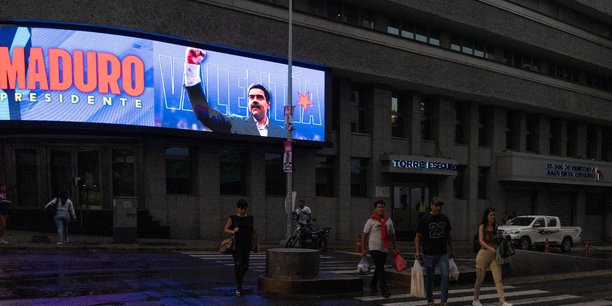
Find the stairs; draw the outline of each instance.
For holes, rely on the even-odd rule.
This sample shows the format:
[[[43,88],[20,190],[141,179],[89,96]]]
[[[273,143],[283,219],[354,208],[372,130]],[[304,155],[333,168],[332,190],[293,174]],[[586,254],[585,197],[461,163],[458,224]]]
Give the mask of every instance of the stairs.
[[[138,225],[137,232],[138,230],[137,237],[140,238],[149,238],[170,239],[170,228],[167,226],[161,226],[158,221],[153,220],[152,216],[150,216],[147,210],[139,210],[137,218]]]

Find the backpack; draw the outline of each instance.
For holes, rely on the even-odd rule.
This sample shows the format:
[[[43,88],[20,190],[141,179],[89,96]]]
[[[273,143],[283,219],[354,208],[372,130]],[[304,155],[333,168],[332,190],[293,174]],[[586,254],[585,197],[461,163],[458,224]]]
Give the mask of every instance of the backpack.
[[[474,253],[478,253],[480,251],[481,247],[480,243],[479,242],[478,232],[474,235],[473,242],[473,251]]]

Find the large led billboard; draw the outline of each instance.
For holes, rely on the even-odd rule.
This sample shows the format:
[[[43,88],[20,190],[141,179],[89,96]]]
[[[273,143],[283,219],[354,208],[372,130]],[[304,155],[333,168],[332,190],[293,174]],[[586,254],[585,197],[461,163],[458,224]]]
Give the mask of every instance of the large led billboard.
[[[0,120],[48,121],[115,124],[193,130],[205,132],[236,134],[285,138],[286,134],[284,123],[288,85],[286,64],[266,56],[192,43],[172,43],[152,39],[82,30],[12,25],[0,25]],[[292,89],[294,139],[325,142],[325,71],[313,65],[294,64]]]

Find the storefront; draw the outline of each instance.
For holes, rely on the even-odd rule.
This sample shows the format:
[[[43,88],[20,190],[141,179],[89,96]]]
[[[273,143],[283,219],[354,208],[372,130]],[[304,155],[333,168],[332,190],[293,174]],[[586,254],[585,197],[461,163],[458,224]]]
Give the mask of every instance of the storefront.
[[[505,187],[505,195],[506,211],[509,216],[531,214],[542,214],[558,216],[563,225],[572,226],[582,226],[582,236],[583,240],[600,241],[605,240],[605,221],[607,200],[611,194],[612,181],[606,174],[611,173],[612,169],[608,163],[539,155],[526,153],[507,152],[498,154],[499,180]]]
[[[429,205],[431,198],[440,194],[440,180],[452,180],[457,174],[457,161],[448,159],[432,158],[421,156],[395,155],[386,155],[382,157],[383,167],[383,172],[389,177],[392,182],[392,218],[396,228],[397,234],[400,239],[413,239],[418,222],[419,217],[425,212],[429,212]]]

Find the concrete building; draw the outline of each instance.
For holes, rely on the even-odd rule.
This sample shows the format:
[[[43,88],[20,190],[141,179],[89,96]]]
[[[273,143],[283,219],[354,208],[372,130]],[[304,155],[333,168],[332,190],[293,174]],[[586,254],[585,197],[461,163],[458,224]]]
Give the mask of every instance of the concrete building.
[[[348,241],[355,239],[371,211],[374,198],[386,200],[401,239],[412,239],[417,219],[417,205],[438,194],[447,201],[442,211],[451,217],[455,238],[468,241],[475,231],[484,208],[491,206],[501,215],[548,214],[559,216],[563,224],[583,226],[583,239],[594,241],[612,240],[612,5],[605,1],[572,0],[370,1],[294,0],[293,59],[326,68],[325,112],[326,141],[294,143],[294,191],[311,207],[319,225],[333,226],[332,239]],[[284,174],[282,170],[282,139],[206,136],[187,131],[173,131],[122,126],[110,129],[96,125],[6,120],[0,123],[0,181],[13,188],[10,193],[18,201],[11,222],[28,227],[27,216],[39,211],[57,189],[71,185],[81,213],[95,215],[108,222],[95,226],[111,228],[109,213],[115,196],[135,197],[140,211],[169,230],[170,238],[221,239],[223,223],[239,198],[247,199],[263,240],[278,241],[284,237]],[[67,28],[90,26],[89,30],[177,42],[199,42],[283,58],[287,57],[287,1],[186,1],[7,1],[0,12],[1,24],[38,25],[32,21],[53,22],[44,26]],[[89,219],[81,226],[95,228],[93,219]]]

